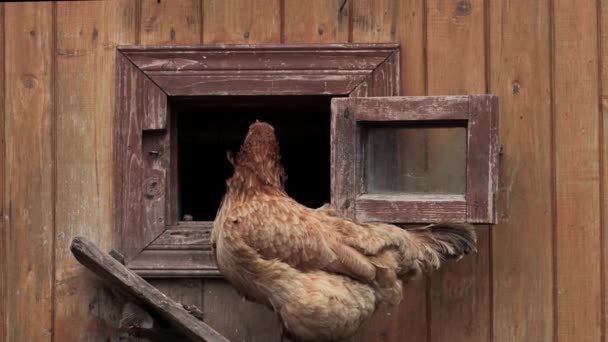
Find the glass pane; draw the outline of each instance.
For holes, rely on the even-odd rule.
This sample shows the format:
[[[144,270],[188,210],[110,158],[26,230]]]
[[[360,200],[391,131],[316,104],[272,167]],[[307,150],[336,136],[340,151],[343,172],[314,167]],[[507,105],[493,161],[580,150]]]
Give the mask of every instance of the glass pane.
[[[412,123],[392,123],[388,125],[370,125],[363,130],[364,170],[367,193],[410,193],[433,194],[464,194],[466,187],[466,127],[464,122],[437,123],[421,122]]]

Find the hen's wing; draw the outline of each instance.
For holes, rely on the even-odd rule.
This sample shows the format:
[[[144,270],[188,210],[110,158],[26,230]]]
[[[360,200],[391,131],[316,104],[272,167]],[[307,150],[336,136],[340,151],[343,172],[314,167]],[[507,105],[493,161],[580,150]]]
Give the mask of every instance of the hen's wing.
[[[280,197],[275,198],[271,197],[264,200],[253,201],[231,213],[224,225],[224,229],[239,235],[242,240],[259,254],[264,259],[277,259],[303,271],[320,270],[347,275],[356,279],[370,281],[374,279],[376,270],[374,266],[357,250],[336,240],[336,236],[328,233],[328,229],[323,229],[323,225],[331,224],[324,221],[322,215],[315,215],[313,211],[299,204],[290,198]]]

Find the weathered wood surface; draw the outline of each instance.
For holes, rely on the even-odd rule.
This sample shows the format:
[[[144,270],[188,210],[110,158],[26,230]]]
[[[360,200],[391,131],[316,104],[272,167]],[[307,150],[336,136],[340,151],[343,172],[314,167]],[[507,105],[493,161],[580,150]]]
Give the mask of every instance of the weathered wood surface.
[[[606,297],[608,289],[608,282],[606,281],[608,260],[608,234],[606,230],[608,216],[608,2],[600,2],[600,37],[601,58],[598,62],[600,67],[601,83],[600,89],[601,91],[600,103],[601,105],[599,119],[600,124],[599,128],[600,144],[600,159],[601,163],[600,168],[602,170],[600,183],[601,187],[600,191],[601,209],[600,235],[601,239],[602,259],[600,264],[601,270],[602,295],[603,301],[602,306],[602,333],[604,337],[608,336],[608,325],[606,321],[608,316],[608,298]]]
[[[292,44],[288,46],[277,44],[261,44],[236,45],[214,44],[194,46],[176,46],[171,48],[164,46],[123,46],[119,49],[139,68],[145,71],[193,71],[216,70],[274,70],[278,65],[283,70],[373,70],[395,52],[398,45],[388,43],[383,45],[373,44],[348,44]],[[252,59],[247,51],[256,48],[256,56]],[[293,54],[297,54],[297,58],[289,57]]]
[[[467,183],[466,189],[467,211],[467,222],[496,224],[496,202],[498,186],[498,155],[499,151],[498,140],[498,99],[494,96],[470,96],[470,116],[467,129],[467,169],[466,173]]]
[[[356,140],[356,122],[351,114],[343,104],[333,99],[331,105],[331,111],[332,113],[330,126],[331,132],[330,136],[331,180],[331,205],[337,212],[341,216],[354,219],[355,215],[354,207],[355,187],[355,168],[356,162],[355,158],[356,145],[350,143]]]
[[[115,248],[123,254],[127,261],[132,259],[147,245],[149,241],[155,239],[163,230],[162,226],[158,231],[146,232],[144,222],[143,207],[142,203],[144,192],[142,188],[144,173],[144,162],[142,150],[142,140],[144,103],[143,95],[145,75],[123,56],[118,52],[116,60],[118,70],[117,75],[121,78],[117,81],[116,96],[116,118],[114,128],[115,135],[114,162],[114,189],[115,193],[113,201],[115,231],[113,235]]]
[[[601,230],[607,228],[606,224],[601,225],[600,185],[599,110],[598,96],[599,92],[597,3],[590,1],[559,1],[554,4],[553,30],[554,44],[553,81],[554,149],[555,223],[555,285],[556,323],[557,334],[561,340],[597,341],[607,336],[602,336],[602,303]],[[579,289],[584,283],[584,290]]]
[[[200,0],[172,0],[168,1],[148,0],[142,0],[141,5],[140,31],[139,41],[141,45],[160,44],[192,44],[199,43],[201,39],[202,5]]]
[[[51,3],[4,3],[5,65],[5,91],[4,124],[6,160],[5,165],[6,188],[3,209],[7,229],[6,254],[5,262],[11,267],[6,275],[6,296],[1,299],[5,303],[7,311],[4,322],[8,341],[47,341],[53,333],[53,290],[55,245],[54,240],[54,150],[53,141],[54,112],[52,92],[53,86],[53,9]]]
[[[331,95],[351,95],[358,84],[367,83],[365,95],[390,96],[399,92],[398,49],[395,44],[382,44],[375,46],[368,44],[338,44],[332,45],[264,46],[252,45],[204,47],[158,47],[148,50],[130,47],[120,48],[118,52],[118,87],[115,162],[115,187],[116,233],[114,237],[117,248],[125,257],[127,264],[142,275],[155,277],[170,276],[185,277],[218,276],[210,252],[202,250],[182,251],[155,251],[151,243],[162,234],[166,226],[174,223],[177,218],[172,216],[177,212],[177,199],[176,162],[176,126],[166,127],[168,121],[175,123],[176,117],[169,117],[165,94],[198,96],[209,95],[278,95],[282,94]],[[168,65],[176,53],[193,55],[205,62],[219,53],[229,57],[235,54],[240,55],[236,65],[226,70],[230,63],[223,61],[218,70],[184,71],[174,67],[173,71],[143,70],[147,66],[136,58],[168,58],[159,64]],[[254,64],[266,55],[271,57],[264,65],[264,70],[250,72],[238,70],[238,66],[248,59]],[[320,68],[319,58],[324,58],[334,69],[288,69],[293,62]],[[357,62],[361,69],[353,69],[352,65],[339,65],[334,61],[344,57]],[[349,141],[335,142],[337,147],[353,148],[354,134]],[[377,59],[377,54],[385,54],[384,59]],[[353,168],[356,163],[347,163],[347,168]],[[374,60],[381,64],[370,68]],[[157,108],[150,108],[151,103],[159,104]],[[341,173],[332,172],[335,177],[341,177]],[[355,151],[349,154],[353,160]],[[341,154],[332,152],[334,157]],[[335,162],[344,162],[343,158]],[[151,247],[142,253],[145,247]]]
[[[175,332],[162,326],[162,324],[156,320],[146,311],[140,306],[132,302],[128,302],[123,305],[119,325],[119,329],[126,332],[128,336],[138,338],[144,339],[151,342],[160,342],[172,340],[179,340],[185,338],[180,334]]]
[[[354,218],[363,221],[409,222],[466,221],[472,223],[496,223],[496,198],[498,182],[498,99],[490,95],[476,95],[474,96],[452,96],[348,98],[337,98],[332,100],[332,156],[340,156],[331,160],[335,163],[333,183],[338,197],[333,199],[336,204],[338,199],[346,203],[342,196],[349,195],[348,201],[354,208]],[[365,154],[362,144],[364,133],[363,129],[354,127],[355,124],[399,122],[418,120],[465,121],[467,126],[466,163],[466,197],[456,201],[452,199],[453,195],[434,195],[440,200],[432,202],[427,195],[414,196],[409,194],[379,198],[379,194],[360,196],[366,192],[366,182],[364,174],[364,160],[360,157]],[[395,148],[396,137],[387,136],[385,146],[389,148]],[[384,181],[390,182],[399,175],[383,175]],[[354,168],[354,181],[349,171]],[[387,188],[400,188],[393,184]],[[335,207],[342,211],[341,205]],[[397,154],[391,150],[390,155]],[[386,162],[393,163],[393,159]]]
[[[194,317],[179,304],[171,299],[140,277],[135,274],[115,259],[99,250],[93,243],[81,237],[76,237],[73,241],[70,249],[78,261],[95,273],[103,280],[112,286],[121,290],[127,295],[151,310],[169,324],[193,341],[229,341],[216,331],[203,322]]]
[[[486,68],[488,64],[485,54],[485,0],[452,1],[429,1],[426,8],[427,72],[427,85],[428,95],[477,94],[487,93],[486,76]],[[491,254],[489,240],[489,230],[485,227],[478,227],[478,252],[439,270],[430,277],[429,315],[429,340],[434,341],[487,341],[491,339],[492,310],[491,289]],[[442,156],[447,159],[452,156]]]
[[[550,24],[551,14],[550,3],[521,0],[507,2],[493,0],[489,3],[489,56],[490,60],[489,91],[500,98],[500,142],[504,147],[501,159],[498,225],[492,228],[492,280],[493,322],[491,327],[495,341],[554,341],[553,265],[552,259],[554,252],[551,243],[553,234],[552,181],[551,50]]]
[[[4,55],[5,47],[5,33],[4,28],[5,26],[4,4],[0,4],[0,99],[0,274],[7,275],[0,277],[0,340],[7,341],[7,325],[3,322],[7,322],[7,301],[3,299],[8,297],[7,277],[9,273],[8,252],[8,226],[4,218],[6,213],[4,205],[5,201],[6,186],[5,167],[6,162],[5,127],[6,112],[5,111],[5,67]]]
[[[366,222],[372,221],[379,222],[404,222],[415,223],[450,222],[465,222],[467,213],[467,203],[462,195],[437,196],[428,196],[424,195],[420,196],[411,195],[407,196],[391,196],[372,194],[359,195],[354,201],[356,206],[355,215],[357,221]]]
[[[284,9],[284,24],[282,34],[282,42],[291,44],[296,43],[327,43],[348,42],[349,38],[349,5],[348,1],[335,1],[315,0],[309,1],[287,0],[283,3]],[[308,13],[304,17],[302,13]]]
[[[347,95],[358,85],[365,81],[365,75],[335,73],[331,74],[311,72],[306,71],[301,73],[283,74],[272,72],[268,73],[260,72],[256,74],[245,74],[237,71],[218,75],[188,74],[178,77],[167,75],[151,75],[150,77],[171,96],[231,95]]]
[[[115,67],[115,45],[121,43],[125,44],[134,43],[135,4],[127,0],[111,3],[105,2],[55,3],[54,60],[55,151],[55,261],[54,339],[64,341],[117,339],[117,332],[106,327],[113,324],[114,315],[119,307],[112,307],[112,295],[75,261],[68,248],[75,235],[84,235],[103,248],[110,248],[112,241],[112,231],[98,228],[112,224],[112,135],[114,124],[115,73],[110,71]],[[75,321],[90,328],[86,330],[72,327]]]
[[[403,95],[493,93],[501,97],[500,135],[503,148],[499,226],[492,228],[490,248],[486,231],[481,230],[481,254],[470,256],[431,278],[428,289],[424,281],[405,288],[405,300],[400,307],[380,313],[364,326],[358,341],[433,341],[460,340],[531,341],[572,340],[572,334],[587,329],[579,340],[599,340],[606,327],[605,313],[596,319],[601,299],[587,306],[582,305],[599,290],[606,309],[606,218],[607,206],[606,109],[598,116],[601,95],[606,107],[607,10],[604,1],[499,1],[347,0],[342,10],[348,10],[349,42],[401,42],[401,88]],[[91,90],[98,78],[115,77],[112,61],[91,56],[114,56],[113,45],[139,43],[144,7],[158,4],[127,0],[106,2],[105,8],[125,6],[122,14],[109,14],[93,2],[33,3],[6,3],[1,33],[5,35],[3,71],[0,89],[4,97],[5,167],[2,209],[6,249],[1,250],[2,264],[6,264],[5,295],[0,297],[6,311],[0,325],[9,341],[20,339],[45,341],[67,339],[72,336],[105,336],[112,322],[102,319],[102,312],[112,316],[111,297],[81,279],[65,247],[72,237],[63,232],[86,232],[101,246],[111,243],[110,223],[97,224],[98,219],[114,213],[96,209],[98,204],[113,203],[104,176],[110,148],[102,132],[107,130],[107,115],[113,114],[112,104]],[[322,38],[332,34],[343,0],[323,2],[327,11],[302,4],[307,10],[295,14],[288,0],[244,1],[193,1],[202,10],[201,35],[196,37],[196,29],[179,29],[199,13],[170,9],[172,1],[162,0],[163,11],[144,10],[159,16],[158,28],[152,29],[160,44],[171,40],[171,27],[176,27],[175,40],[184,45],[186,36],[196,42],[235,43],[275,42],[305,42],[322,39],[314,26],[299,30],[296,21],[327,24]],[[206,283],[204,298],[215,296],[206,308],[214,311],[213,324],[233,331],[242,308],[250,309],[248,326],[230,335],[242,339],[248,333],[262,338],[277,326],[273,319],[242,303],[229,286],[219,280]],[[59,127],[40,120],[60,113],[51,109],[60,105],[70,111],[68,117],[95,124],[97,134],[73,134],[58,145],[48,138],[49,128],[55,138],[73,131],[68,121]],[[95,169],[89,157],[99,158],[99,195],[93,195],[98,183],[81,177],[67,183],[67,169],[84,176]],[[68,144],[82,145],[71,159],[67,151],[58,157],[70,167],[52,175],[56,165],[51,149],[65,148]],[[40,223],[40,213],[51,209],[61,221]],[[186,285],[170,286],[171,280],[153,279],[158,285],[197,293]],[[75,69],[73,81],[53,82],[66,69]],[[49,182],[57,185],[57,197],[53,201],[44,190]],[[590,69],[603,71],[601,89],[591,89],[600,76],[591,76]],[[56,286],[53,301],[50,277],[72,280]],[[91,204],[90,211],[74,213],[75,203]],[[579,117],[584,127],[599,130],[580,137]],[[368,84],[363,84],[353,95],[369,95]],[[59,42],[58,32],[68,26],[70,35]],[[92,26],[98,31],[98,45],[92,45]],[[34,88],[23,88],[28,79],[34,79]],[[83,35],[71,21],[83,23]],[[333,42],[345,42],[341,32]],[[32,283],[45,291],[30,291]],[[30,35],[35,20],[37,37]],[[91,79],[85,87],[79,77]],[[555,180],[555,167],[559,167],[559,181]],[[51,272],[40,274],[43,264]],[[34,68],[36,63],[55,67]],[[146,44],[154,43],[147,32]],[[104,85],[98,93],[108,94]],[[490,265],[476,265],[485,259]],[[185,285],[191,279],[177,279]],[[50,245],[57,238],[57,249]],[[90,6],[91,12],[80,9]]]
[[[344,103],[342,105],[349,109],[356,121],[375,121],[373,122],[408,120],[466,120],[470,118],[469,103],[470,101],[469,96],[404,96],[402,97],[385,97],[363,98],[338,98],[333,101]]]
[[[202,38],[205,43],[228,43],[232,44],[243,43],[279,43],[281,35],[281,22],[280,1],[276,0],[205,0],[203,11],[204,16]]]

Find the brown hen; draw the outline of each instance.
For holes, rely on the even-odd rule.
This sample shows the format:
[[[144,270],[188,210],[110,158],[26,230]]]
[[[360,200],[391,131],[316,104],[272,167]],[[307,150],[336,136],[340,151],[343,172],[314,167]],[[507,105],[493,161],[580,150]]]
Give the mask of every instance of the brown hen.
[[[272,126],[266,123],[256,122],[250,126],[246,139],[234,162],[234,174],[227,182],[227,189],[213,225],[212,242],[220,271],[246,298],[270,307],[279,316],[285,333],[293,339],[300,341],[326,341],[339,340],[353,335],[361,324],[379,307],[398,304],[402,299],[402,282],[423,271],[438,268],[442,260],[449,258],[459,258],[475,248],[476,236],[471,226],[456,224],[440,224],[407,230],[388,224],[362,224],[338,217],[328,208],[310,209],[290,198],[284,190],[285,173],[280,161],[279,147]]]

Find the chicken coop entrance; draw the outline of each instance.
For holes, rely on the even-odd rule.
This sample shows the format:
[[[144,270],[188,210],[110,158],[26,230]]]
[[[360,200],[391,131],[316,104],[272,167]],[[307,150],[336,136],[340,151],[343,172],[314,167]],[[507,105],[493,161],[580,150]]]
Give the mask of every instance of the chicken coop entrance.
[[[210,221],[214,219],[222,197],[225,191],[225,180],[232,175],[233,169],[227,158],[227,150],[236,155],[244,139],[250,124],[258,120],[267,122],[274,126],[281,150],[282,161],[288,176],[286,187],[287,193],[299,202],[310,207],[318,207],[330,201],[330,104],[331,96],[205,96],[203,97],[176,97],[171,100],[171,113],[177,117],[178,137],[179,206],[181,219],[188,215],[195,221]]]

